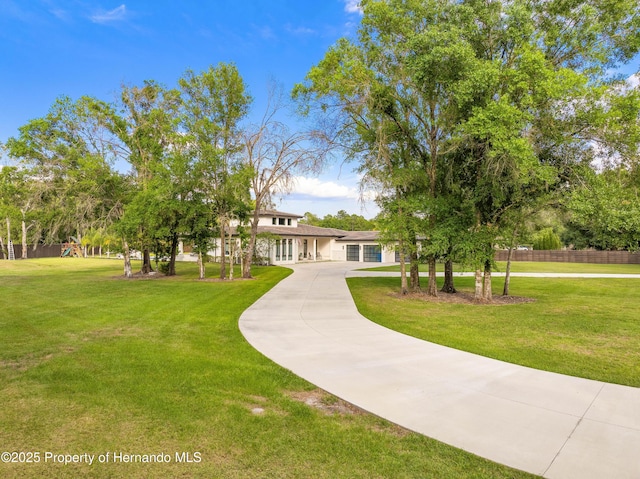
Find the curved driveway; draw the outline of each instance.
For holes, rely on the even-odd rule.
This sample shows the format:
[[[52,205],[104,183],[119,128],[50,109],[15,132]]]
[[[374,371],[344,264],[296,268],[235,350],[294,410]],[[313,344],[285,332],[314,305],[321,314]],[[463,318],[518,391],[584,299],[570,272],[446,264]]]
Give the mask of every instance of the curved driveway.
[[[551,478],[640,478],[640,389],[571,377],[522,367],[437,345],[401,334],[372,323],[359,314],[348,290],[345,278],[353,268],[361,268],[363,263],[339,263],[295,264],[293,274],[278,284],[241,315],[239,326],[248,342],[270,359],[323,389],[370,412],[412,430],[503,464]]]

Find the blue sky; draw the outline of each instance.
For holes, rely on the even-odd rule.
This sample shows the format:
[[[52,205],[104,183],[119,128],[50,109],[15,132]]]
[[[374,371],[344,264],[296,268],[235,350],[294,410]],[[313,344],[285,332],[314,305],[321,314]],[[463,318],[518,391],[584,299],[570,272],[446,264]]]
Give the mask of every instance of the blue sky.
[[[264,111],[268,81],[275,78],[288,92],[340,37],[354,35],[361,17],[354,0],[247,0],[243,1],[167,0],[0,0],[0,142],[18,134],[18,128],[31,119],[45,115],[56,98],[63,95],[73,98],[88,95],[114,102],[122,84],[136,85],[149,78],[169,87],[175,86],[178,78],[189,68],[197,72],[221,62],[235,62],[254,99],[253,111],[256,116]],[[342,209],[370,218],[378,212],[374,204],[358,202],[357,176],[353,172],[353,165],[342,165],[337,161],[319,177],[300,180],[297,190],[277,205],[280,210],[302,214],[309,211],[322,217]]]
[[[268,81],[275,78],[288,92],[340,37],[354,35],[361,19],[356,0],[75,0],[0,0],[0,142],[18,134],[18,127],[30,120],[44,115],[57,97],[65,95],[75,99],[83,95],[91,95],[106,101],[114,101],[122,84],[137,85],[148,78],[172,88],[186,69],[201,71],[220,62],[235,62],[254,99],[254,115],[259,116],[264,110]],[[358,179],[351,164],[342,165],[339,159],[318,177],[302,179],[294,192],[276,206],[283,211],[302,214],[309,211],[321,217],[342,209],[371,218],[379,211],[372,202],[362,203],[358,200]],[[638,56],[620,71],[628,76],[638,70]]]

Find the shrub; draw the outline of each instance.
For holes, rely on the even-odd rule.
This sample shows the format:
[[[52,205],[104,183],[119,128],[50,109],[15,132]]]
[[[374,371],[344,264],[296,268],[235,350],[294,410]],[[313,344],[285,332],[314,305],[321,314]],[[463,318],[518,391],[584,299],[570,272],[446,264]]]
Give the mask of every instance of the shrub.
[[[536,250],[558,250],[562,248],[562,243],[558,235],[554,232],[552,228],[545,228],[534,235],[533,248]]]

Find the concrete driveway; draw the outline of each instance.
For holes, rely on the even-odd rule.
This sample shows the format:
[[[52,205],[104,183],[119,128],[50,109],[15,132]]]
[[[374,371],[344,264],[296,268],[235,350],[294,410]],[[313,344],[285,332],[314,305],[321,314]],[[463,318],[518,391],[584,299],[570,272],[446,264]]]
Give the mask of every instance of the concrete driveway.
[[[240,329],[249,343],[270,359],[321,388],[359,407],[407,428],[497,462],[550,478],[617,478],[640,479],[640,389],[598,382],[530,369],[437,345],[401,334],[372,323],[358,313],[344,279],[353,268],[363,268],[363,263],[335,263],[295,264],[293,273],[261,298],[240,317]]]

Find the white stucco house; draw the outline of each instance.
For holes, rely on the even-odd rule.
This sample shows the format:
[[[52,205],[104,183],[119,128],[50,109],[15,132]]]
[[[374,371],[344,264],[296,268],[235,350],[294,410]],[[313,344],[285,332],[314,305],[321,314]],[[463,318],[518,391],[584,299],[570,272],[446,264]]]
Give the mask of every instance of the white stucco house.
[[[374,231],[346,231],[337,229],[312,226],[299,223],[300,215],[273,210],[264,210],[259,215],[258,233],[268,233],[269,239],[259,238],[257,248],[262,256],[268,257],[268,263],[276,265],[318,261],[396,262],[396,254],[393,250],[381,247],[378,242],[378,233]],[[217,250],[210,253],[214,257],[220,255],[219,243]]]

